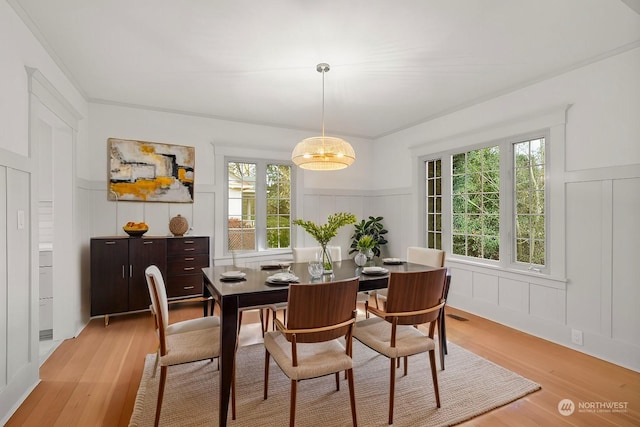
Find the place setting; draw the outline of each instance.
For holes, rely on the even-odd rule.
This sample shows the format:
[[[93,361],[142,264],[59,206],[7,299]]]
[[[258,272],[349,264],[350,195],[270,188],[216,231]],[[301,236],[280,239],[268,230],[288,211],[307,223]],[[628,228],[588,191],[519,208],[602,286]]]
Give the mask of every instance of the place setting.
[[[220,281],[225,282],[235,282],[242,281],[246,280],[246,273],[241,271],[237,271],[235,270],[233,271],[226,271],[220,274]]]
[[[366,275],[384,275],[389,273],[389,270],[385,268],[377,266],[370,266],[366,267],[362,267],[362,273]]]
[[[382,258],[382,260],[383,264],[392,265],[399,265],[403,263],[403,261],[399,258]]]
[[[269,276],[266,280],[266,285],[283,286],[288,285],[291,283],[299,283],[299,278],[293,274],[289,272],[282,272]]]

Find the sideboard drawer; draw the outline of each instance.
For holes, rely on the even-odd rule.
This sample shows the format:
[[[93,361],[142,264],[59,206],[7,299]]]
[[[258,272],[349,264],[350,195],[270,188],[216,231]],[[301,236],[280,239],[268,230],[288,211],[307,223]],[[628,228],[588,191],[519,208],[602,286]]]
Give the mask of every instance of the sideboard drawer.
[[[195,295],[202,295],[203,291],[203,275],[200,271],[200,274],[181,275],[175,276],[169,276],[167,280],[167,294],[168,298],[172,298]]]
[[[201,268],[209,266],[209,258],[207,254],[196,254],[192,255],[172,256],[168,257],[168,264],[167,272],[169,276],[187,274],[193,274],[195,273],[202,274]]]
[[[181,238],[169,238],[167,244],[167,254],[170,256],[192,254],[209,254],[209,241],[208,237],[183,237]]]

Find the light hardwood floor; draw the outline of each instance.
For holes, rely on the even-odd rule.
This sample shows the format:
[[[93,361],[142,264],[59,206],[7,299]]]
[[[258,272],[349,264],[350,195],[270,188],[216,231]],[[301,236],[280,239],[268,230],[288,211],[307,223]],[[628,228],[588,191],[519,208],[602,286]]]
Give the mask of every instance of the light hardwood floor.
[[[522,399],[466,422],[465,426],[640,426],[640,374],[452,308],[448,308],[448,313],[463,316],[468,321],[461,321],[447,316],[447,336],[448,340],[540,384],[542,389]],[[110,325],[105,328],[102,319],[93,319],[77,338],[63,342],[41,367],[41,381],[9,421],[7,426],[127,426],[131,415],[146,353],[154,353],[157,344],[152,317],[147,312],[129,315],[112,317]],[[619,413],[603,412],[598,413],[576,412],[566,417],[560,415],[557,406],[561,399],[571,399],[577,405],[581,402],[627,402],[626,412]],[[261,341],[257,316],[246,313],[241,333],[241,345]],[[194,304],[176,304],[171,307],[171,322],[202,315],[202,306]]]

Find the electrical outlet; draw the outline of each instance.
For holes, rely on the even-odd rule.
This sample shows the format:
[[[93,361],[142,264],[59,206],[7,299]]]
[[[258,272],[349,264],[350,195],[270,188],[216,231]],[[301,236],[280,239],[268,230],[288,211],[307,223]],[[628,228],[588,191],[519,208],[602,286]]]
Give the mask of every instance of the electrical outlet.
[[[573,329],[571,331],[571,339],[572,343],[581,346],[583,345],[583,333],[581,330]]]

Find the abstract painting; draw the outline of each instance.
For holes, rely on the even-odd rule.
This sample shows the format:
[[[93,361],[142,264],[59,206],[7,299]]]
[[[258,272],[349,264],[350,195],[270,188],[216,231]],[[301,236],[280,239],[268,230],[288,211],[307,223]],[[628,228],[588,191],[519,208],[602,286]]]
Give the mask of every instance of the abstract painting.
[[[194,182],[195,148],[186,146],[131,140],[108,138],[109,162],[109,183],[108,200],[125,201],[168,202],[193,203],[194,195]]]

